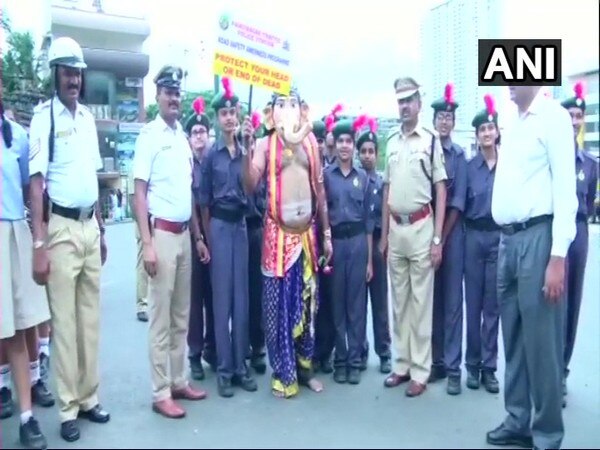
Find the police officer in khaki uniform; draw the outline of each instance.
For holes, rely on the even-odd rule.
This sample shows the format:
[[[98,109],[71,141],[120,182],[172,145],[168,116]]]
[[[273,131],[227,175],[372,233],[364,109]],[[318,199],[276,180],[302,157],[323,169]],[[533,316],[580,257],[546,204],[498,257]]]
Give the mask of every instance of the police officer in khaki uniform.
[[[383,199],[381,251],[388,252],[388,264],[391,281],[393,305],[394,339],[396,354],[395,370],[385,381],[385,387],[394,387],[411,380],[405,395],[412,397],[420,395],[424,392],[431,368],[431,343],[434,271],[439,267],[442,257],[441,237],[446,205],[446,176],[443,153],[437,133],[421,126],[418,117],[421,107],[420,87],[413,78],[398,78],[394,84],[402,126],[393,130],[388,138],[386,164],[383,178],[384,188]],[[435,211],[431,205],[433,189],[435,189]]]
[[[183,418],[186,411],[176,403],[175,399],[200,400],[206,397],[206,393],[191,387],[186,379],[185,368],[185,353],[189,318],[191,291],[192,249],[190,243],[190,229],[193,234],[196,252],[202,263],[209,263],[209,257],[198,222],[192,195],[193,154],[182,126],[177,120],[180,113],[181,83],[183,72],[179,67],[164,66],[154,80],[157,87],[156,98],[159,108],[159,115],[142,129],[136,143],[134,162],[135,192],[135,205],[143,248],[144,265],[149,277],[149,306],[150,316],[149,339],[153,394],[152,410],[169,418]]]
[[[100,270],[106,258],[103,223],[98,205],[98,184],[96,172],[102,166],[94,117],[79,101],[83,84],[83,71],[86,67],[80,46],[71,38],[63,37],[55,40],[49,50],[49,65],[53,68],[56,95],[38,108],[33,117],[30,129],[30,157],[32,224],[34,241],[33,260],[33,275],[36,282],[46,286],[51,311],[54,352],[52,368],[56,380],[61,423],[61,437],[70,442],[79,439],[80,435],[76,420],[80,416],[97,423],[109,422],[110,416],[99,404],[97,392],[99,387],[98,356],[100,302]]]

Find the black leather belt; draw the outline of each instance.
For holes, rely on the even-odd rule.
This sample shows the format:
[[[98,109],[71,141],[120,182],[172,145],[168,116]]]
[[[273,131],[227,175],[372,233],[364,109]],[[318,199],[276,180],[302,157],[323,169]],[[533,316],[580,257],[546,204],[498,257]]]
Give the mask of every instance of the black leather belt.
[[[581,213],[577,213],[576,217],[576,221],[579,222],[589,223],[588,222],[588,216],[585,214]]]
[[[63,217],[78,221],[83,221],[91,219],[95,212],[96,202],[91,207],[87,208],[73,208],[63,207],[57,204],[52,203],[51,209],[52,213],[59,215]]]
[[[498,231],[502,228],[497,224],[496,224],[492,218],[481,218],[479,219],[465,219],[465,223],[466,227],[472,229],[480,231]]]
[[[518,223],[507,225],[501,226],[501,230],[503,234],[510,235],[514,234],[518,232],[523,231],[530,228],[534,226],[545,222],[552,221],[554,215],[541,215],[532,218],[522,223]]]
[[[331,228],[332,234],[333,239],[348,239],[358,235],[366,232],[365,224],[362,222],[344,222]]]
[[[260,228],[263,226],[263,222],[262,217],[254,216],[246,218],[247,228],[252,229]]]
[[[230,210],[222,208],[216,207],[211,208],[211,216],[218,219],[228,222],[232,223],[236,223],[240,221],[244,218],[245,214],[245,208],[240,208],[237,210]]]

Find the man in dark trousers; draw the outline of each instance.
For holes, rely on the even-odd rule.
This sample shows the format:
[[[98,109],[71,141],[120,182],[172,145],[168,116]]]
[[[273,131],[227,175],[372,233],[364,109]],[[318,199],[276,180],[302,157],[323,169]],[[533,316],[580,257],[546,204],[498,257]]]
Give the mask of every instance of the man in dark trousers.
[[[526,448],[560,449],[564,434],[562,414],[562,382],[564,375],[564,304],[565,258],[576,233],[575,223],[577,208],[575,158],[567,149],[573,147],[573,133],[569,114],[555,101],[545,97],[538,86],[519,86],[510,86],[511,99],[518,107],[518,114],[508,122],[502,136],[502,148],[499,153],[492,197],[492,216],[501,229],[498,260],[498,280],[497,285],[506,362],[505,381],[505,405],[508,415],[501,425],[487,434],[487,443],[494,445],[514,445]]]
[[[207,230],[209,246],[212,251],[211,278],[213,293],[213,307],[217,357],[218,389],[221,397],[233,397],[232,385],[238,385],[247,391],[257,391],[257,386],[246,365],[246,355],[248,350],[249,324],[248,261],[248,239],[246,221],[248,202],[242,183],[242,147],[235,134],[239,123],[239,98],[232,92],[229,78],[223,78],[224,92],[217,95],[212,104],[218,120],[221,134],[202,163],[200,204],[202,208],[203,227]]]
[[[571,117],[574,136],[575,167],[577,179],[577,186],[578,208],[576,218],[576,236],[568,251],[566,297],[567,301],[566,336],[564,359],[564,365],[565,373],[563,383],[563,395],[566,395],[566,379],[569,373],[569,366],[574,346],[583,291],[584,278],[587,259],[589,242],[588,221],[593,212],[598,179],[598,163],[595,157],[584,150],[577,141],[577,137],[582,131],[585,125],[585,111],[586,107],[582,83],[577,83],[574,88],[575,96],[565,100],[560,104],[567,109]],[[562,404],[566,406],[565,399]]]
[[[389,319],[387,295],[387,263],[379,248],[381,233],[381,226],[383,191],[383,179],[376,171],[376,167],[378,152],[378,141],[376,131],[376,120],[372,118],[369,124],[370,129],[362,133],[357,140],[357,147],[361,164],[363,168],[368,174],[373,202],[374,228],[373,233],[373,276],[368,285],[368,292],[370,297],[375,351],[380,359],[380,373],[391,373],[391,340],[389,326]],[[368,340],[365,339],[363,358],[360,369],[366,369],[368,360],[369,346]]]
[[[190,316],[187,340],[189,351],[188,355],[192,379],[203,380],[205,375],[202,363],[202,357],[216,371],[216,356],[212,302],[212,289],[210,281],[210,264],[203,264],[193,251],[192,258],[192,274]],[[204,100],[201,96],[192,103],[193,110],[186,121],[185,130],[188,137],[194,158],[192,188],[197,215],[201,218],[201,210],[199,205],[201,178],[201,164],[209,149],[208,144],[210,125],[210,120],[204,112]]]
[[[435,274],[434,291],[432,342],[432,369],[429,381],[435,381],[448,376],[447,393],[451,395],[461,394],[461,374],[463,314],[463,291],[462,284],[464,265],[464,234],[463,215],[466,197],[467,165],[463,149],[452,141],[451,134],[455,124],[455,114],[458,104],[454,99],[452,83],[446,85],[444,97],[437,100],[431,105],[434,111],[434,127],[439,134],[444,154],[445,167],[447,176],[446,183],[447,196],[446,211],[442,236],[443,255],[442,264]]]

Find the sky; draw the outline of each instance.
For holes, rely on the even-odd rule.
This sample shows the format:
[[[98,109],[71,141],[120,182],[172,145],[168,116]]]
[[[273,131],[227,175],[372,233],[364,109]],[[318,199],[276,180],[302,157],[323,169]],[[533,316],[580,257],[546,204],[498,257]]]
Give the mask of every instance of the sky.
[[[152,78],[163,64],[182,64],[190,73],[188,89],[213,89],[212,60],[217,32],[217,18],[226,10],[235,11],[282,32],[292,45],[293,80],[310,105],[315,118],[325,114],[338,102],[344,104],[348,113],[364,112],[381,116],[394,117],[397,113],[393,92],[393,80],[400,75],[411,75],[418,80],[423,78],[421,71],[421,23],[430,8],[445,0],[371,0],[353,3],[347,0],[205,0],[169,0],[165,2],[137,0],[104,0],[106,10],[147,16],[152,33],[145,46],[151,61],[150,71],[145,81],[147,102],[152,102],[153,94]],[[563,76],[584,68],[598,67],[599,4],[597,0],[501,0],[505,8],[503,31],[504,38],[561,38],[563,42]],[[28,27],[43,20],[30,17],[29,11],[40,10],[39,4],[52,0],[0,0],[3,8],[7,9],[16,28]],[[261,108],[272,93],[262,89],[254,89],[253,104]],[[243,100],[247,98],[248,86],[234,80],[234,88]],[[463,0],[467,6],[475,0]]]

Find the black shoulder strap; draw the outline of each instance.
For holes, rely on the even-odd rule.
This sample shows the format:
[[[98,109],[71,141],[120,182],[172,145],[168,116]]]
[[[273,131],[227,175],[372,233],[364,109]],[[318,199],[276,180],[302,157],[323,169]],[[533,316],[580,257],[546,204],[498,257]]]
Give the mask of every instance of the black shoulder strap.
[[[428,172],[425,167],[424,163],[422,159],[420,161],[421,167],[423,172],[431,184],[432,183],[433,177],[433,162],[435,146],[435,135],[432,135],[431,146],[430,157],[430,161],[431,173]]]

